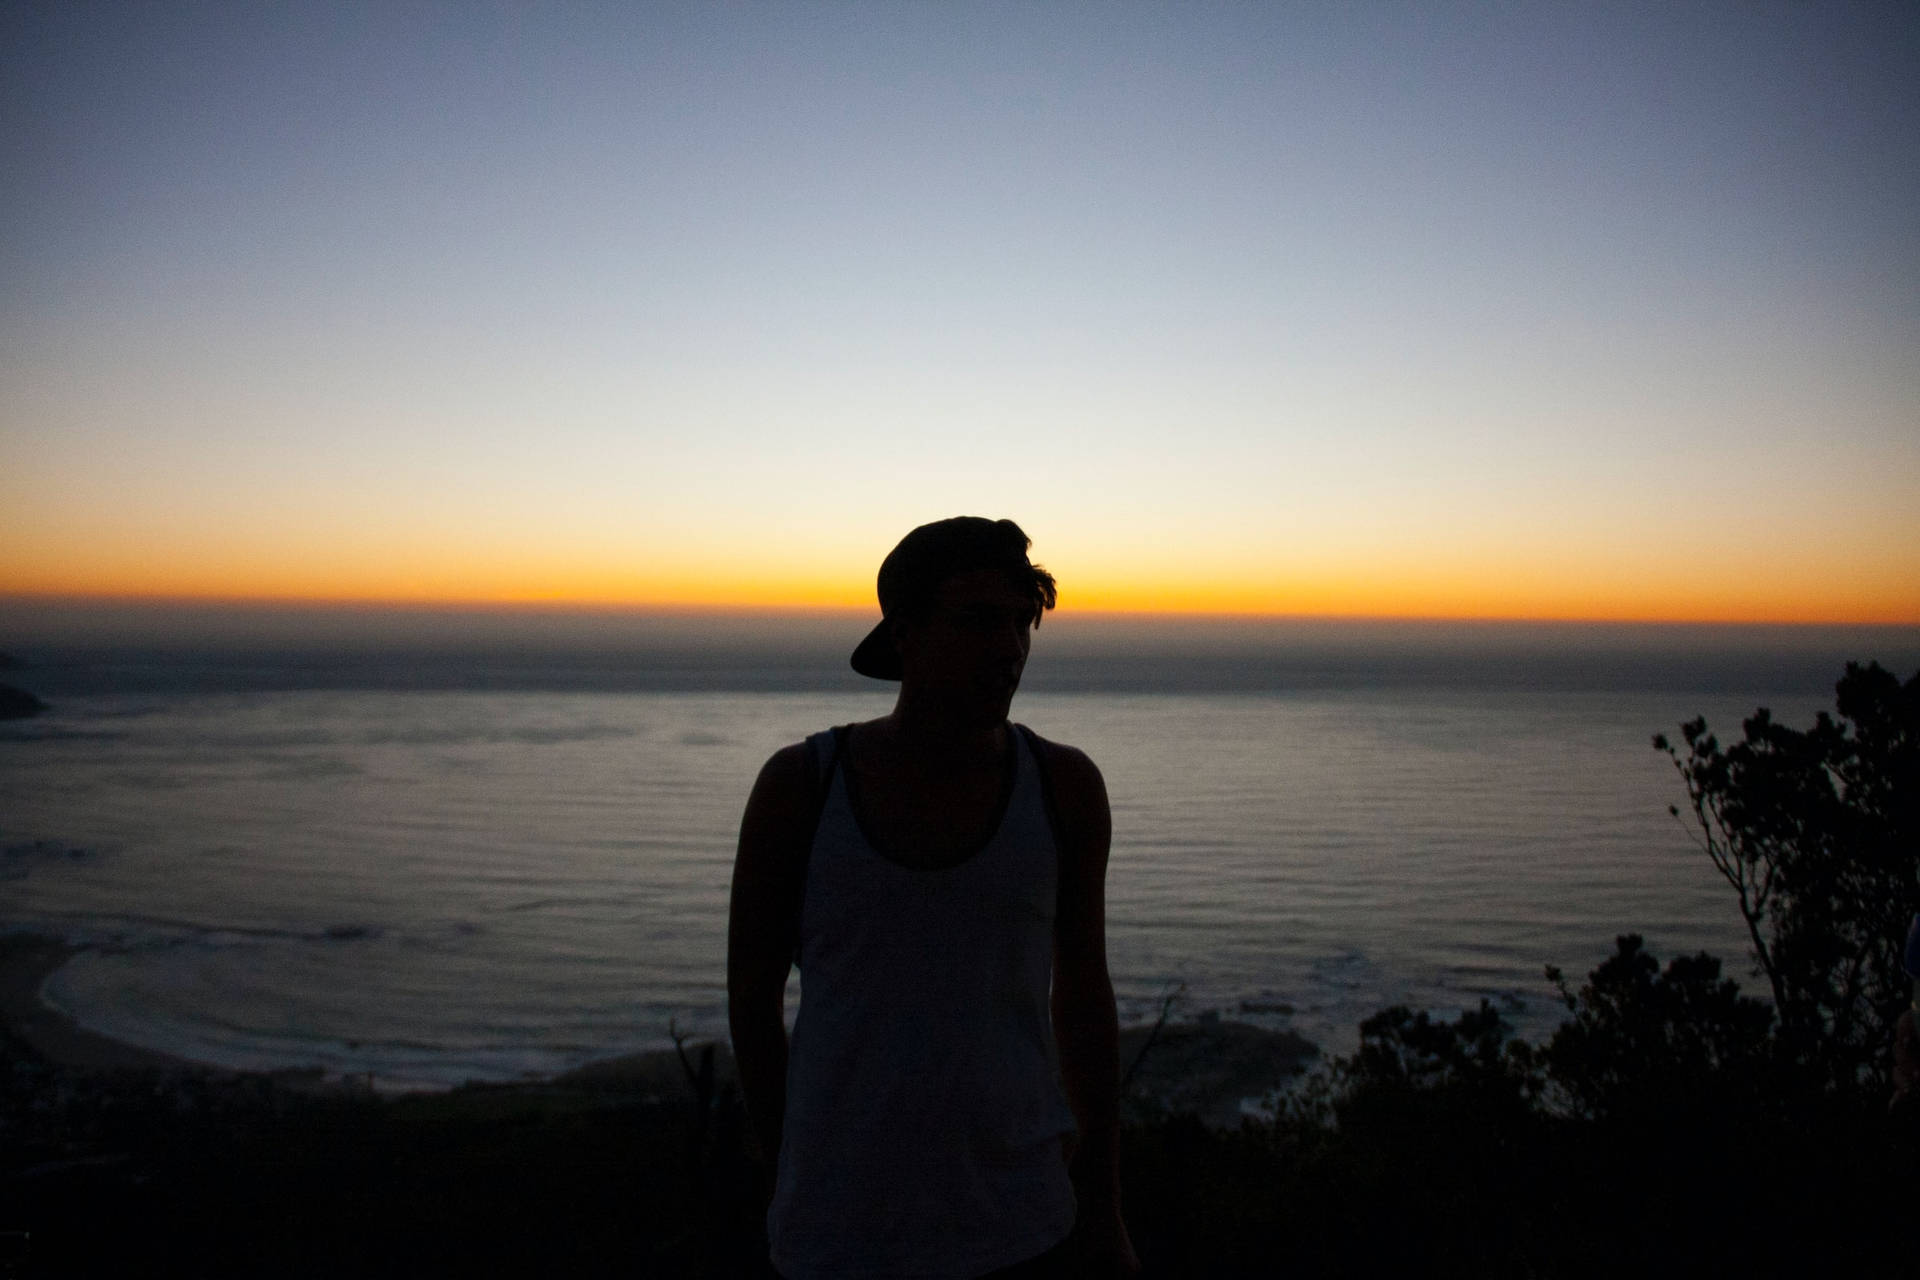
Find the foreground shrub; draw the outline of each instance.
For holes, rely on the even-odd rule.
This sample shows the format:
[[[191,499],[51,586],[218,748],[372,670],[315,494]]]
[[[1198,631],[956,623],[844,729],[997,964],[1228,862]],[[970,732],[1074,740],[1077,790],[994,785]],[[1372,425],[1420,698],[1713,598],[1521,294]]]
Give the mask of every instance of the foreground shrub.
[[[1826,1090],[1887,1090],[1894,1023],[1908,1002],[1910,985],[1901,963],[1902,945],[1911,915],[1920,908],[1920,673],[1903,682],[1877,664],[1848,664],[1836,687],[1836,715],[1820,712],[1813,727],[1801,732],[1776,723],[1764,707],[1743,722],[1743,740],[1724,748],[1700,717],[1681,726],[1685,753],[1657,734],[1653,745],[1671,756],[1687,790],[1687,805],[1704,851],[1734,891],[1757,965],[1772,989],[1780,1057]]]
[[[1556,968],[1546,970],[1572,1015],[1532,1057],[1542,1069],[1556,1100],[1576,1115],[1592,1118],[1660,1118],[1706,1110],[1754,1113],[1783,1101],[1772,1046],[1773,1009],[1765,1002],[1740,994],[1737,982],[1721,978],[1721,961],[1705,953],[1674,958],[1663,971],[1637,934],[1618,937],[1616,952],[1592,972],[1576,994]]]

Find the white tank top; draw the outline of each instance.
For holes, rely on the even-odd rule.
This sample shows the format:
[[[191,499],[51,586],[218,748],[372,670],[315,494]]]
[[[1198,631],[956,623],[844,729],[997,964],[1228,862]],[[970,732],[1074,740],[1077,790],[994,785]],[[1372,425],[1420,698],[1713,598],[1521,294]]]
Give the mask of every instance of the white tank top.
[[[1056,1080],[1049,1002],[1057,857],[1039,770],[1024,732],[1010,732],[1015,770],[1000,822],[983,846],[955,866],[930,870],[908,868],[880,854],[863,834],[849,799],[844,763],[832,770],[810,855],[800,925],[801,998],[791,1040],[783,1142],[768,1223],[773,1264],[789,1280],[849,1277],[971,1278],[1043,1253],[1069,1235],[1076,1213],[1061,1140],[1075,1125]],[[831,732],[812,738],[816,751],[833,752]]]

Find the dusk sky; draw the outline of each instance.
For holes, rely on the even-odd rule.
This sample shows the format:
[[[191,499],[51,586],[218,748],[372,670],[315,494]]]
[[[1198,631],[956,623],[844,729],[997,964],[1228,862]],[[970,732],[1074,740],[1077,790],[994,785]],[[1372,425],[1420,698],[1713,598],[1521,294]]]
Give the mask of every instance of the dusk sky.
[[[878,560],[912,524],[963,512],[1018,518],[1063,583],[1063,608],[1369,615],[1920,622],[1920,4],[1780,1],[1662,4],[6,4],[0,18],[0,594],[755,605],[869,605]]]

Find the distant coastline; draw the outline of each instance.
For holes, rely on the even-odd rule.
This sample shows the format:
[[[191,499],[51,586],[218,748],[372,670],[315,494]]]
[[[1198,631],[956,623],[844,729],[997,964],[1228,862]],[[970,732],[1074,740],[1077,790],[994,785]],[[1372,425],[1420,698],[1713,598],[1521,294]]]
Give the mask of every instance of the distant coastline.
[[[48,698],[102,694],[291,692],[299,690],[605,692],[871,692],[877,687],[849,670],[845,657],[869,621],[865,614],[656,614],[175,608],[27,610],[0,598],[0,641],[31,667],[34,694]],[[1046,693],[1267,693],[1419,688],[1827,695],[1845,662],[1874,660],[1899,672],[1920,667],[1920,626],[1589,623],[1250,618],[1182,619],[1064,613],[1044,620],[1023,688]]]

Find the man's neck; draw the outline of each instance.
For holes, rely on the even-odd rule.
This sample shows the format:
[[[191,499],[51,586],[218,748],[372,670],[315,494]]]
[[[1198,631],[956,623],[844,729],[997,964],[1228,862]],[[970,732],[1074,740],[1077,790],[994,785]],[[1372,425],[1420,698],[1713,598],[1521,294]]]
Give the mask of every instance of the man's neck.
[[[974,717],[955,713],[952,709],[912,696],[903,688],[892,713],[888,717],[896,748],[904,755],[940,767],[962,766],[998,760],[1005,749],[1006,720],[984,721]]]

